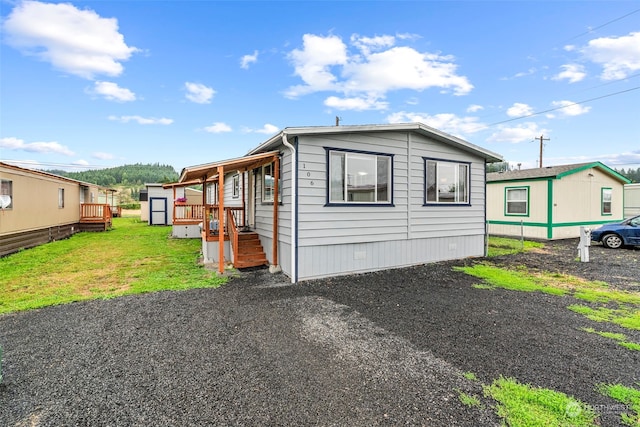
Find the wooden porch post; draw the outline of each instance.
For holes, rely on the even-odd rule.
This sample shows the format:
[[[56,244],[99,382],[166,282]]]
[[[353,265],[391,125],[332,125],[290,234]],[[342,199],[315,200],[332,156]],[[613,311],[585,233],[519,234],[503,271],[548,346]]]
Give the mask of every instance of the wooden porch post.
[[[209,224],[208,219],[206,213],[207,213],[206,206],[206,198],[207,182],[206,184],[207,175],[205,174],[202,178],[203,187],[202,198],[202,212],[203,228],[205,235],[205,242],[208,240],[206,239],[209,235]]]
[[[243,171],[241,175],[241,183],[240,183],[242,190],[241,196],[242,198],[242,222],[241,227],[243,227],[247,225],[246,218],[246,210],[245,189],[245,175],[246,171]]]
[[[224,228],[224,167],[219,165],[217,169],[218,175],[218,232],[219,240],[218,238],[219,246],[219,273],[224,273],[225,262],[224,257],[224,235],[225,237]]]
[[[171,222],[174,222],[176,217],[176,206],[175,202],[176,198],[176,188],[177,187],[173,186],[173,193],[172,214],[173,221]]]
[[[273,242],[272,251],[273,265],[278,266],[278,217],[279,195],[279,156],[275,156],[274,165],[274,186],[273,219]]]

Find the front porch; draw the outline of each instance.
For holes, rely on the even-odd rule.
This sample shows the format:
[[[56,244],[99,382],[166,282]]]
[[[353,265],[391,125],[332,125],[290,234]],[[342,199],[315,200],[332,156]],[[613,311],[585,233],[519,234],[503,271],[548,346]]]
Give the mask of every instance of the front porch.
[[[245,181],[249,186],[251,172],[264,165],[273,164],[273,194],[279,194],[279,166],[280,159],[277,151],[183,169],[178,183],[164,184],[164,188],[174,188],[173,225],[186,227],[199,226],[201,235],[205,262],[217,262],[219,273],[224,273],[225,262],[230,262],[236,269],[270,264],[274,271],[278,271],[278,202],[273,203],[273,220],[270,226],[271,232],[266,234],[250,227],[252,223],[248,218],[247,212],[252,212],[255,216],[255,197],[245,193]],[[184,203],[185,197],[177,197],[176,188],[202,185],[202,204]],[[271,244],[268,258],[261,243],[266,240]],[[229,180],[225,190],[225,174],[234,174],[233,182]],[[225,193],[229,197],[228,206],[225,200]]]

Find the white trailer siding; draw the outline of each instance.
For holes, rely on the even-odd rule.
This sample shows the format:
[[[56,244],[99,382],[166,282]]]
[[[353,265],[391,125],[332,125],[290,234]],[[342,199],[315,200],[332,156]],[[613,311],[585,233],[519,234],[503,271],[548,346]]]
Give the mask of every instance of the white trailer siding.
[[[377,270],[472,256],[482,256],[484,252],[484,159],[423,136],[408,132],[342,134],[298,137],[298,280]],[[325,148],[348,149],[393,155],[393,206],[327,206],[327,152]],[[424,205],[425,157],[470,164],[470,205]]]
[[[636,183],[632,184],[628,184],[624,186],[624,217],[627,218],[638,215],[640,215],[640,183]]]

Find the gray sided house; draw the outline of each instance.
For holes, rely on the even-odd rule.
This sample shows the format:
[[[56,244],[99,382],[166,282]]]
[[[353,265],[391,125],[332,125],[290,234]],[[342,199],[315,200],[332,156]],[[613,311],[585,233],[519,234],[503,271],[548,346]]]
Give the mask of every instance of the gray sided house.
[[[559,239],[580,237],[580,226],[595,227],[605,223],[623,220],[624,186],[629,180],[600,162],[592,162],[531,169],[491,173],[487,174],[487,214],[490,234],[517,236],[540,239]]]
[[[259,249],[273,269],[282,270],[293,282],[329,276],[365,272],[460,258],[485,255],[485,163],[503,160],[499,155],[460,139],[419,123],[405,124],[286,128],[241,158],[185,168],[181,173],[180,182],[206,181],[205,202],[206,209],[203,236],[204,261],[217,261],[222,257],[233,262],[240,257],[243,233],[255,233],[261,245]]]

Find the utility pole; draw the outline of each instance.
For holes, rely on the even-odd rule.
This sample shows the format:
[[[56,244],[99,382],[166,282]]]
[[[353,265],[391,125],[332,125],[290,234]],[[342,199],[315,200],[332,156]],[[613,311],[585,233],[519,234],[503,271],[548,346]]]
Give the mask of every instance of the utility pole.
[[[540,150],[539,157],[539,168],[542,168],[543,166],[543,141],[548,141],[551,139],[549,138],[543,138],[543,136],[542,134],[539,138],[535,138],[540,140],[540,145],[539,152]]]

